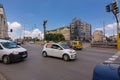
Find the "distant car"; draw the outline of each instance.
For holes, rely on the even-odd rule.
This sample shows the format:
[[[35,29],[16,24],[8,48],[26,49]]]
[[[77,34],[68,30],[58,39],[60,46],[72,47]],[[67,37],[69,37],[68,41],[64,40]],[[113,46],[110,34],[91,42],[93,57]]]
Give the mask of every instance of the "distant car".
[[[93,80],[120,80],[120,64],[116,64],[106,63],[100,63],[102,64],[97,64],[94,69],[93,76]]]
[[[64,44],[52,43],[48,43],[44,45],[42,52],[42,56],[46,57],[47,56],[52,56],[61,58],[66,61],[70,60],[71,59],[76,59],[76,54],[75,50],[68,48],[70,47]]]
[[[19,41],[15,43],[18,45],[21,45],[23,43]]]
[[[31,44],[34,44],[34,42],[32,41],[28,42]]]
[[[71,45],[71,47],[75,50],[82,50],[83,48],[82,43],[80,41],[76,40],[70,40],[72,41],[67,41],[67,44]]]
[[[7,64],[13,62],[19,61],[24,59],[27,58],[28,54],[26,49],[22,47],[11,41],[7,40],[1,40],[0,38],[0,59],[3,63]]]

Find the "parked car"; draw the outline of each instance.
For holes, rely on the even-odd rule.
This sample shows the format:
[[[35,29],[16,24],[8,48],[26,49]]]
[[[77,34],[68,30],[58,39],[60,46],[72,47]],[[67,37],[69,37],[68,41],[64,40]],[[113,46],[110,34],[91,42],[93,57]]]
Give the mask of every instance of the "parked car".
[[[3,63],[7,64],[13,62],[25,59],[26,57],[27,59],[28,54],[26,49],[20,46],[13,42],[8,40],[4,40],[0,39],[0,59]]]
[[[93,80],[120,80],[120,64],[107,63],[103,63],[101,64],[97,64],[94,69],[93,76]]]
[[[66,61],[70,60],[71,59],[76,59],[76,54],[75,50],[74,50],[70,48],[68,48],[70,47],[64,44],[52,43],[48,43],[44,45],[42,52],[42,56],[46,57],[47,56],[52,56],[61,58]]]
[[[34,44],[34,42],[32,41],[28,42],[31,44]]]

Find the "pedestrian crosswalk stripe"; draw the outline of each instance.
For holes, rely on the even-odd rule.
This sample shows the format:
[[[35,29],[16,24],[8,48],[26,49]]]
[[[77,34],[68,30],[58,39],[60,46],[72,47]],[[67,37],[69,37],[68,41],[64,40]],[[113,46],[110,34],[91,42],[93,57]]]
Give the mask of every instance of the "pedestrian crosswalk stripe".
[[[117,59],[115,58],[109,58],[108,60],[109,60],[113,61]]]
[[[120,56],[113,55],[112,57],[114,58],[118,58]]]
[[[112,63],[113,61],[108,60],[106,61],[104,62],[106,63]]]

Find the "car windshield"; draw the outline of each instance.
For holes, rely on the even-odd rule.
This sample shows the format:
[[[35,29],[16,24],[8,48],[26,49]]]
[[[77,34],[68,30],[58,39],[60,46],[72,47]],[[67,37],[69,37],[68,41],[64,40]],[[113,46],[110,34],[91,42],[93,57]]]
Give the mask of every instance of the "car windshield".
[[[83,43],[79,42],[80,45],[83,45],[81,44]]]
[[[59,44],[65,49],[69,49],[70,47],[66,44]]]
[[[19,47],[16,43],[12,42],[1,42],[2,45],[6,48],[10,49],[15,48],[19,48]]]

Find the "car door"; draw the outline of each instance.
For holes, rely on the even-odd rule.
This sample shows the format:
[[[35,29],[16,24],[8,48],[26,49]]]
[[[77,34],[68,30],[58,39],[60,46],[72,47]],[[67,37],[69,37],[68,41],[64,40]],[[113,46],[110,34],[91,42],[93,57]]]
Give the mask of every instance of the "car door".
[[[3,48],[0,44],[0,61],[2,59],[3,53]]]
[[[52,45],[53,44],[48,44],[46,45],[46,49],[47,55],[53,56],[52,55],[53,51],[52,53],[52,47],[51,49]]]
[[[55,44],[53,44],[52,47],[52,56],[58,57],[62,57],[62,49],[59,45]]]

